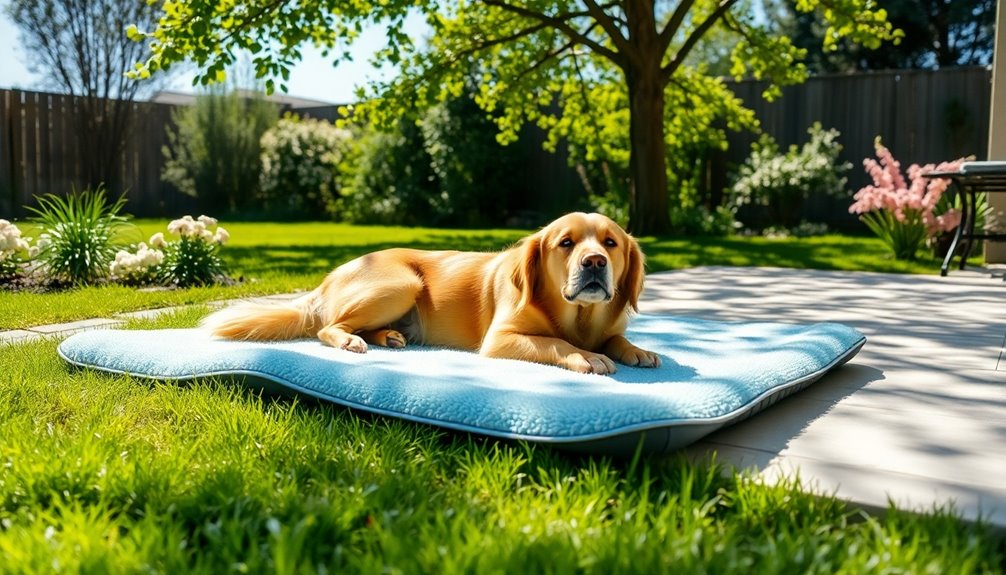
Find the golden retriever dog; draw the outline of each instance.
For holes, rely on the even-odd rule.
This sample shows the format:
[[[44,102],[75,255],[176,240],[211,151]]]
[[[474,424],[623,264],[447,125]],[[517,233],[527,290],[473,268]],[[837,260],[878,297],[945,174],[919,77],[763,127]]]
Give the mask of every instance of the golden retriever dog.
[[[287,304],[240,304],[211,315],[203,323],[217,336],[229,339],[272,340],[317,337],[326,345],[362,354],[370,344],[398,349],[410,343],[476,351],[488,357],[516,359],[554,365],[582,373],[609,374],[616,372],[614,360],[630,366],[659,367],[659,355],[634,346],[623,336],[631,313],[636,310],[644,279],[644,258],[636,240],[610,219],[600,214],[571,213],[558,219],[506,251],[495,253],[390,249],[368,254],[339,266],[313,291]]]

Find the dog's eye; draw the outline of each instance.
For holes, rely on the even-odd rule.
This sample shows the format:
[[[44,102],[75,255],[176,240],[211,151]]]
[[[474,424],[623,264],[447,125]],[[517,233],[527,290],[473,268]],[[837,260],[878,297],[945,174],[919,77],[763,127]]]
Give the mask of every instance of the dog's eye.
[[[565,248],[571,247],[575,244],[571,238],[564,238],[564,239],[560,241],[559,246]]]
[[[604,240],[604,245],[607,247],[615,247],[617,246],[617,242],[613,239],[612,238],[608,238]]]

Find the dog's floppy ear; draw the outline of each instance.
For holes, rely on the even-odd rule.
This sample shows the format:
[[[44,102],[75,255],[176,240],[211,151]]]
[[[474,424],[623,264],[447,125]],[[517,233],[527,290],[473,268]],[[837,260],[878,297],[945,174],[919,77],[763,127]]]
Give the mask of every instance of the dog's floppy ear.
[[[638,301],[642,291],[645,274],[645,258],[637,240],[630,235],[627,235],[626,248],[627,252],[625,269],[617,290],[624,295],[627,304],[634,311],[638,311]]]
[[[511,278],[514,284],[520,292],[520,299],[518,303],[518,308],[522,308],[529,304],[533,296],[537,284],[542,257],[541,253],[542,239],[541,233],[537,233],[525,239],[516,249],[517,256],[513,260],[513,266]]]

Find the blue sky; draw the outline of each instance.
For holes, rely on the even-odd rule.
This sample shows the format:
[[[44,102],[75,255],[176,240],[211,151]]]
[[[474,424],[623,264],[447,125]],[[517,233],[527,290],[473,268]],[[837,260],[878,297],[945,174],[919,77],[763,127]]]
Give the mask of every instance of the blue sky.
[[[330,59],[322,58],[319,50],[305,46],[303,60],[292,69],[290,80],[287,85],[289,95],[336,103],[347,103],[355,100],[354,91],[356,86],[365,84],[370,80],[384,77],[369,63],[373,53],[384,45],[385,36],[380,29],[365,30],[353,45],[353,62],[344,62],[333,68]],[[18,40],[19,31],[6,15],[7,0],[0,0],[0,53],[9,55],[0,60],[0,88],[43,89],[39,77],[31,73],[26,66],[27,57]],[[191,72],[176,78],[169,89],[193,92]],[[414,28],[419,33],[424,25],[421,19],[416,18],[409,22],[409,28]]]

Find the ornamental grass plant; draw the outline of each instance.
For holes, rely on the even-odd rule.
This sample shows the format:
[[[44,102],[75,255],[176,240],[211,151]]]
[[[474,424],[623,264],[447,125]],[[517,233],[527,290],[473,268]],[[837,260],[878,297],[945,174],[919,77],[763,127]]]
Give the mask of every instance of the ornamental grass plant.
[[[79,193],[72,193],[63,197],[51,193],[38,198],[39,208],[27,208],[36,215],[31,220],[41,231],[36,247],[37,251],[35,258],[42,274],[50,281],[63,282],[75,285],[89,284],[108,277],[110,266],[120,245],[124,243],[126,230],[129,226],[128,218],[120,213],[126,201],[124,196],[109,204],[104,187],[99,187],[94,190],[87,189]]]

